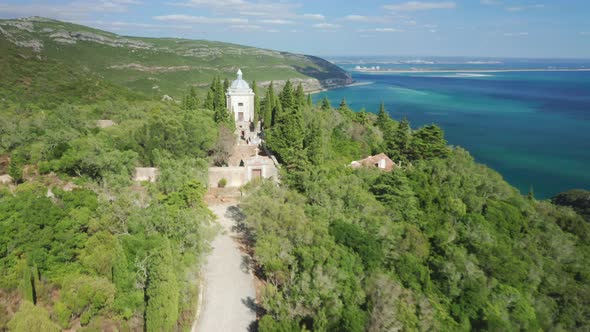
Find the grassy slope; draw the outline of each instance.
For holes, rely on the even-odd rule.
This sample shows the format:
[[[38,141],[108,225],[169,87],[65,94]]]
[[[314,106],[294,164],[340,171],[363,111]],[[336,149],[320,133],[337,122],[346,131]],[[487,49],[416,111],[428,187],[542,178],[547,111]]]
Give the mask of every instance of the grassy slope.
[[[161,96],[165,94],[178,98],[191,86],[201,87],[210,82],[215,74],[232,79],[238,66],[244,70],[246,78],[250,80],[282,80],[292,78],[308,78],[345,80],[349,78],[345,72],[325,60],[313,57],[218,42],[167,38],[149,38],[125,37],[75,24],[39,18],[25,20],[0,20],[0,27],[18,41],[38,40],[43,44],[42,50],[37,53],[23,47],[18,48],[27,52],[39,55],[43,61],[54,62],[76,71],[82,69],[89,73],[95,74],[109,81],[148,95]],[[71,44],[56,41],[55,32],[77,33],[82,32],[119,42],[145,43],[147,48],[143,49],[128,46],[110,46],[101,42],[77,40]],[[10,48],[5,47],[9,39],[5,33],[0,33],[0,39],[3,43],[0,53],[0,61],[6,62],[5,57],[10,55]],[[54,75],[60,79],[68,73],[60,68]],[[132,64],[139,65],[143,70],[124,67]]]

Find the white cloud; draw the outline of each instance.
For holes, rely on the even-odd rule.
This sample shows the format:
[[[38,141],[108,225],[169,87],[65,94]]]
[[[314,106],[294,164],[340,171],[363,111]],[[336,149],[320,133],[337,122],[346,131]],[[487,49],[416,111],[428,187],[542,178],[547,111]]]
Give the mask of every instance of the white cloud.
[[[264,31],[267,31],[265,32],[274,33],[278,33],[281,31],[277,29],[268,29]]]
[[[321,14],[317,14],[307,13],[302,15],[304,16],[303,17],[307,19],[320,20],[324,20],[325,18],[325,16]]]
[[[380,32],[384,33],[399,32],[403,32],[403,30],[392,28],[374,28],[370,29],[362,29],[358,31],[361,32]]]
[[[241,18],[231,18],[213,17],[197,16],[193,16],[181,14],[174,14],[170,15],[154,16],[153,19],[159,21],[181,23],[204,24],[247,24],[249,20]]]
[[[103,0],[97,1],[83,0],[79,0],[64,4],[19,4],[15,5],[9,4],[0,4],[0,13],[8,17],[38,16],[51,17],[56,19],[75,20],[86,18],[92,14],[103,13],[123,13],[129,10],[130,5],[139,5],[141,2],[134,0],[113,0],[109,1]]]
[[[439,9],[452,9],[456,7],[456,3],[454,1],[432,2],[410,1],[404,3],[387,5],[383,6],[384,9],[394,11],[417,11]]]
[[[513,37],[526,36],[530,34],[527,32],[509,32],[502,34],[507,37]]]
[[[484,5],[501,5],[503,2],[499,0],[480,0],[480,3]]]
[[[344,17],[343,20],[357,22],[365,22],[369,21],[369,17],[360,15],[348,15]]]
[[[543,4],[535,4],[531,5],[515,6],[513,6],[504,8],[508,11],[513,12],[517,12],[526,10],[531,9],[540,9],[545,7],[545,5]]]
[[[340,25],[336,24],[328,23],[317,23],[319,24],[314,24],[313,27],[319,29],[336,29],[340,28]]]
[[[581,35],[590,36],[590,31],[583,31],[578,33]]]
[[[258,20],[257,22],[262,24],[281,25],[288,25],[296,23],[294,22],[289,20],[279,19],[266,19],[262,20]]]
[[[231,25],[230,28],[236,30],[260,30],[262,27],[258,25],[246,24],[240,24],[236,25]]]
[[[250,16],[266,16],[276,18],[294,17],[298,15],[293,12],[302,5],[298,4],[279,1],[274,2],[262,1],[232,0],[187,0],[189,1],[178,3],[174,3],[174,5],[199,8],[208,8],[220,14],[224,14],[245,13]]]

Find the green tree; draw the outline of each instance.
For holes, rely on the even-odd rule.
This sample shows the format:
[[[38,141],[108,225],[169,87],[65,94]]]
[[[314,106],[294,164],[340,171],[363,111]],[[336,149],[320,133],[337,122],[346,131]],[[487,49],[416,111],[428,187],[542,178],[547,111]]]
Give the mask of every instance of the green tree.
[[[254,123],[258,123],[258,121],[262,118],[261,115],[261,109],[259,92],[256,80],[255,79],[252,83],[252,88],[254,95]]]
[[[405,116],[399,123],[397,128],[394,133],[392,140],[395,146],[394,150],[390,152],[390,157],[396,160],[406,160],[409,156],[410,152],[411,138],[411,130],[409,122]]]
[[[12,154],[9,166],[8,173],[12,178],[14,182],[19,183],[23,181],[23,172],[26,159],[22,150],[15,150]]]
[[[381,102],[379,110],[377,115],[377,119],[376,123],[377,127],[384,131],[391,119],[389,115],[386,111],[385,106],[383,102]]]
[[[300,82],[297,87],[294,94],[295,104],[296,102],[297,107],[301,107],[299,108],[306,106],[307,103],[305,94],[303,86],[301,82]]]
[[[179,293],[179,289],[174,270],[174,262],[169,240],[161,237],[158,251],[154,249],[148,265],[148,274],[146,292],[146,331],[172,331],[176,324],[178,317]]]
[[[288,79],[283,89],[279,95],[279,99],[283,110],[292,109],[292,108],[296,108],[296,101],[294,95],[292,83]]]
[[[421,128],[412,134],[412,143],[410,147],[411,151],[410,153],[413,159],[417,160],[420,159],[445,158],[449,155],[450,151],[446,144],[447,143],[444,137],[444,133],[441,128],[436,125],[429,125]]]
[[[273,113],[275,97],[273,83],[272,80],[265,94],[264,107],[263,122],[264,128],[269,129],[271,128],[273,119]]]
[[[299,157],[303,150],[303,143],[305,135],[303,118],[301,112],[296,109],[286,109],[279,113],[267,140],[270,148],[277,153],[282,160],[288,163],[295,161]]]
[[[321,102],[320,110],[321,109],[323,111],[328,111],[333,108],[332,107],[328,98],[326,97],[324,97]]]
[[[230,83],[228,79],[226,77],[223,82],[223,91],[224,93],[229,89],[230,85]]]
[[[183,99],[182,108],[186,110],[193,110],[197,109],[200,104],[200,102],[198,98],[195,90],[193,86],[191,86],[187,95],[185,95]]]
[[[206,98],[204,102],[204,108],[210,110],[214,110],[214,94],[211,88],[207,92]]]
[[[35,306],[32,302],[24,300],[21,305],[18,312],[14,315],[8,324],[9,331],[19,332],[42,331],[53,332],[57,332],[61,331],[58,325],[51,321],[49,314],[45,309]]]

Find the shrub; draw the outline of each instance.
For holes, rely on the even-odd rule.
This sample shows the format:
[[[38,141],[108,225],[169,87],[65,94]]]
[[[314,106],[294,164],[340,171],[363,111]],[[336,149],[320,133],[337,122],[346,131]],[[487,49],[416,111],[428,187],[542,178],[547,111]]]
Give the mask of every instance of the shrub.
[[[227,179],[223,178],[218,181],[218,187],[220,188],[224,188],[227,184]]]

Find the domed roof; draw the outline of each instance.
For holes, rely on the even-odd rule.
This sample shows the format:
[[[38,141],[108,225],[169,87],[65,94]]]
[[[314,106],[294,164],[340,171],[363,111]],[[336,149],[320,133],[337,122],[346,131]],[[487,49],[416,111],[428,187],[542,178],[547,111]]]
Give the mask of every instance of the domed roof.
[[[233,81],[230,87],[230,89],[235,90],[249,90],[250,88],[248,83],[242,79],[242,74],[243,76],[241,69],[239,69],[237,73],[237,79]]]

